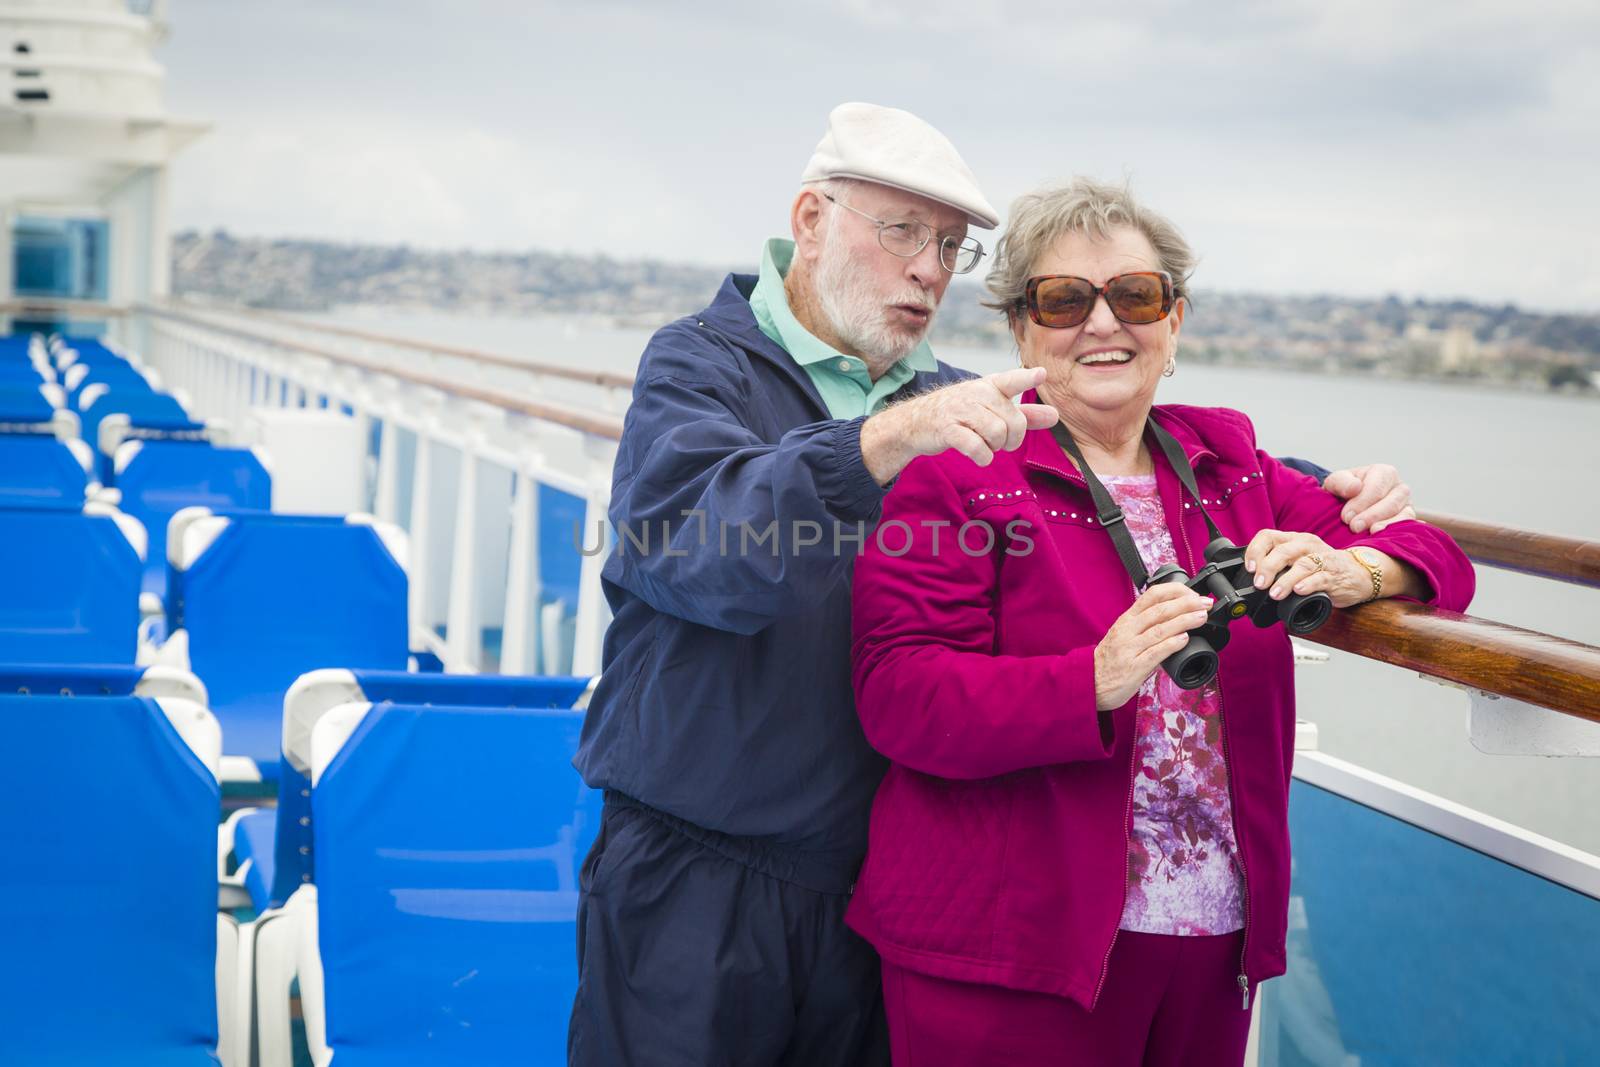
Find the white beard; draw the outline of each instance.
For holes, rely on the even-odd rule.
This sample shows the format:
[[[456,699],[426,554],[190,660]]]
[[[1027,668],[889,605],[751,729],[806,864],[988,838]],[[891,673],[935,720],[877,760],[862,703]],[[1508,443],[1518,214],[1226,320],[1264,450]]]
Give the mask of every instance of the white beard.
[[[938,307],[930,294],[911,285],[894,295],[873,293],[861,280],[866,275],[833,232],[829,233],[818,262],[815,285],[819,307],[838,338],[861,354],[874,369],[885,370],[903,358],[921,343],[931,329]],[[931,305],[928,323],[918,331],[894,326],[889,320],[889,309],[896,304]]]

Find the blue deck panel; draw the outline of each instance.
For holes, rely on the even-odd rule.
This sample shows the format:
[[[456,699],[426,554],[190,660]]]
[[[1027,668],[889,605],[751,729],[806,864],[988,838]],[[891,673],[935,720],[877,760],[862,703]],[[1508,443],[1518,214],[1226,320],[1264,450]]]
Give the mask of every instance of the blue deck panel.
[[[1426,1064],[1497,1065],[1592,1063],[1600,1044],[1600,1015],[1594,1000],[1600,981],[1600,901],[1315,786],[1296,780],[1291,791],[1291,826],[1294,848],[1288,974],[1263,986],[1262,1067],[1350,1064],[1373,1067]]]

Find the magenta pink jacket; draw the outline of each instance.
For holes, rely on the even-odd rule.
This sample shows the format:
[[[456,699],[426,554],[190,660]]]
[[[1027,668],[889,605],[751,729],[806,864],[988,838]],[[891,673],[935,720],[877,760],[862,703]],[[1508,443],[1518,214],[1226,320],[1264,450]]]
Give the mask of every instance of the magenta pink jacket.
[[[907,468],[885,502],[882,521],[854,570],[854,684],[860,718],[869,743],[892,762],[872,809],[868,852],[846,919],[887,961],[925,974],[1066,996],[1092,1009],[1124,907],[1134,765],[1134,699],[1111,713],[1111,737],[1102,736],[1095,706],[1093,648],[1136,595],[1080,479],[1049,432],[1041,429],[984,469],[954,451],[919,459]],[[1242,619],[1221,657],[1222,728],[1246,898],[1244,972],[1252,983],[1283,973],[1289,880],[1287,805],[1295,725],[1291,646],[1283,626],[1261,630]],[[1412,565],[1430,582],[1437,606],[1462,611],[1475,590],[1472,566],[1449,536],[1415,520],[1357,537],[1339,519],[1340,501],[1258,449],[1247,417],[1229,409],[1158,405],[1152,415],[1183,447],[1216,525],[1241,546],[1264,527],[1314,532],[1336,547],[1366,543]],[[1160,498],[1180,563],[1192,574],[1200,565],[1208,531],[1159,450],[1153,450]]]

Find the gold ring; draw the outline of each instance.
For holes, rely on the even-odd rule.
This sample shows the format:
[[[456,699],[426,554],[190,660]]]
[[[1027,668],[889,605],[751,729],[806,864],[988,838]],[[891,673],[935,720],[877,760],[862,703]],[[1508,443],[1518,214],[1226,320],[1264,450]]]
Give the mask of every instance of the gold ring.
[[[1314,570],[1319,571],[1324,568],[1324,561],[1320,555],[1313,553],[1308,554],[1306,558],[1310,560],[1314,566]]]

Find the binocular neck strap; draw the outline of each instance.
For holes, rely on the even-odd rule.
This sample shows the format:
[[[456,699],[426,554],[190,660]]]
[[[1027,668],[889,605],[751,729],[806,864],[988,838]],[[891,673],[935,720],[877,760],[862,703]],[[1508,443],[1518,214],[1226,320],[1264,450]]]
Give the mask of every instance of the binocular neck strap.
[[[1142,591],[1148,582],[1148,574],[1131,535],[1127,530],[1122,511],[1108,491],[1091,469],[1064,423],[1058,420],[1051,430],[1058,442],[1074,460],[1083,476],[1097,510],[1098,521],[1110,536],[1123,565],[1133,582],[1136,589]]]
[[[1138,590],[1143,590],[1149,581],[1149,576],[1125,522],[1123,512],[1087,463],[1070,432],[1059,420],[1052,428],[1052,434],[1078,466],[1096,506],[1098,520],[1110,536],[1123,565]],[[1146,427],[1174,470],[1207,524],[1212,541],[1223,536],[1203,506],[1192,468],[1178,443],[1152,419],[1147,419]]]
[[[1147,432],[1154,438],[1185,488],[1192,495],[1194,507],[1199,510],[1207,525],[1211,540],[1215,541],[1223,536],[1205,509],[1197,485],[1192,467],[1175,439],[1152,419],[1147,419]]]

